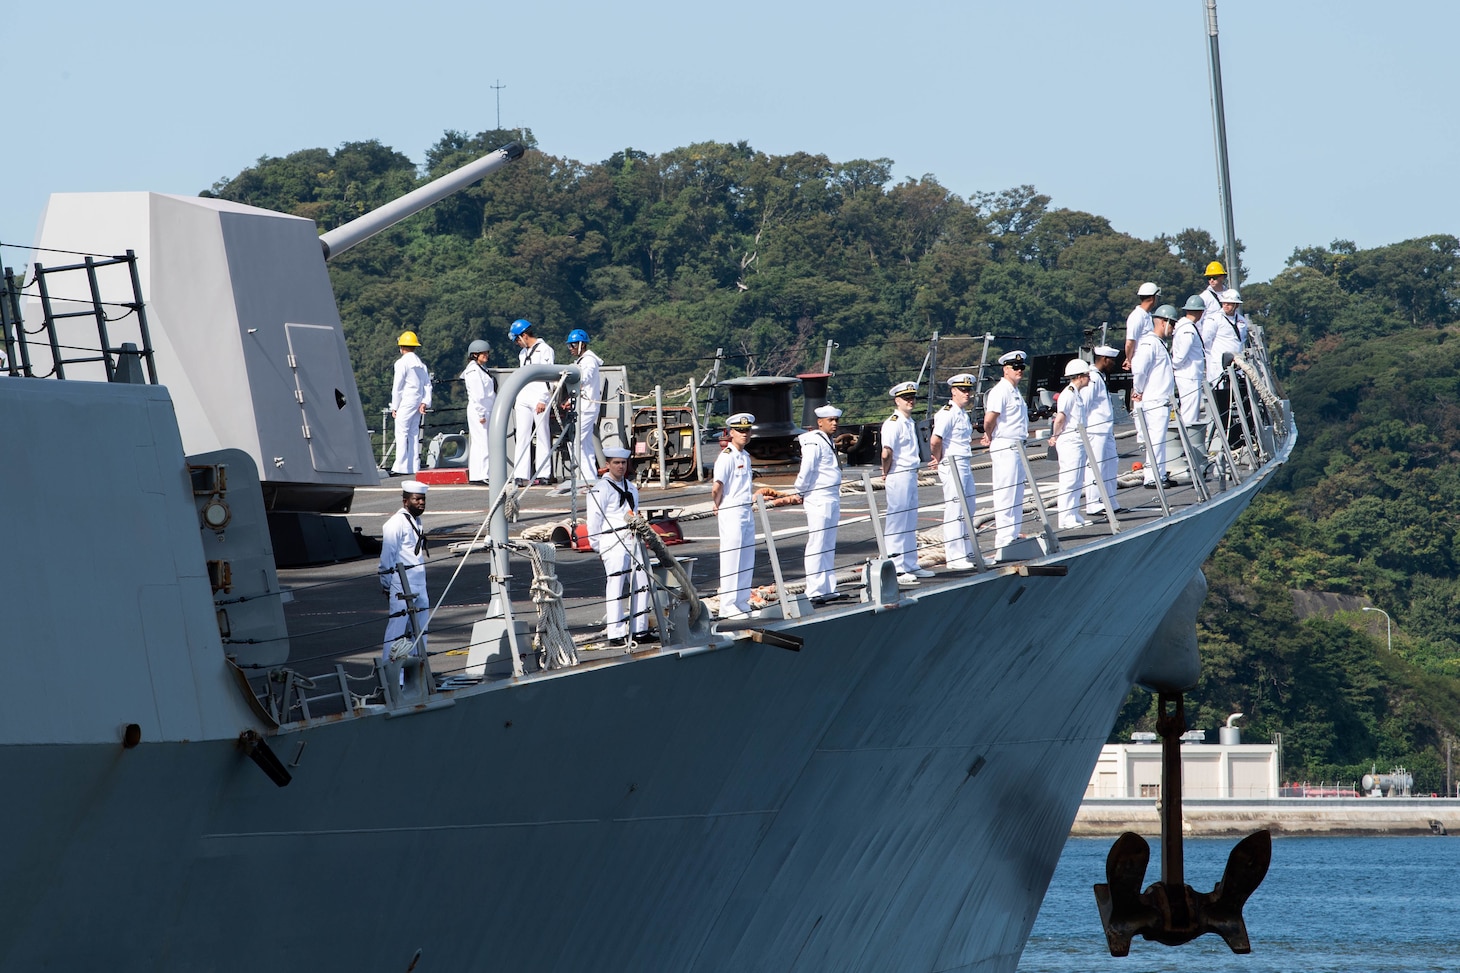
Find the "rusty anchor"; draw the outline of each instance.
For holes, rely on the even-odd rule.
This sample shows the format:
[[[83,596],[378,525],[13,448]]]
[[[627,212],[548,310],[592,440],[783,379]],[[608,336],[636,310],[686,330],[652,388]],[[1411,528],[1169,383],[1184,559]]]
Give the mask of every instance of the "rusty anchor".
[[[1251,946],[1242,913],[1243,906],[1264,879],[1272,858],[1271,834],[1268,830],[1257,831],[1239,842],[1230,854],[1221,880],[1210,893],[1198,893],[1184,882],[1182,835],[1180,738],[1186,727],[1181,693],[1160,692],[1157,728],[1162,740],[1161,827],[1161,879],[1139,891],[1150,859],[1150,845],[1133,831],[1122,834],[1113,845],[1106,859],[1106,881],[1093,888],[1111,956],[1127,956],[1135,935],[1170,946],[1182,945],[1210,931],[1221,936],[1235,954],[1251,953]]]

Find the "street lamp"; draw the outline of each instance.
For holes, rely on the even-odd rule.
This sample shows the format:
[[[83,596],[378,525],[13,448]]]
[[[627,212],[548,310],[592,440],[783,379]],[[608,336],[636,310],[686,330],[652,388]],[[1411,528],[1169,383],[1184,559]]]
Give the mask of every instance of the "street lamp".
[[[1376,607],[1362,606],[1362,611],[1367,612],[1378,612],[1384,615],[1386,622],[1386,632],[1389,652],[1392,654],[1392,625],[1390,617],[1387,611]]]

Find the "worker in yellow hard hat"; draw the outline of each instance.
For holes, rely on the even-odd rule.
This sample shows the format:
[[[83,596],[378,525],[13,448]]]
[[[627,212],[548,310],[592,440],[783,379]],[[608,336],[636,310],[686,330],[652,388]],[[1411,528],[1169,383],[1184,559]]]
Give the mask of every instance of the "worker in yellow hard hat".
[[[1208,286],[1200,295],[1206,308],[1205,315],[1221,314],[1220,294],[1227,288],[1227,271],[1219,261],[1212,261],[1206,266],[1205,275],[1208,281]]]
[[[392,414],[395,418],[395,458],[391,468],[392,474],[412,476],[418,472],[422,417],[430,408],[432,389],[429,372],[415,351],[421,344],[414,331],[404,331],[397,340],[400,356],[395,362],[391,404]]]

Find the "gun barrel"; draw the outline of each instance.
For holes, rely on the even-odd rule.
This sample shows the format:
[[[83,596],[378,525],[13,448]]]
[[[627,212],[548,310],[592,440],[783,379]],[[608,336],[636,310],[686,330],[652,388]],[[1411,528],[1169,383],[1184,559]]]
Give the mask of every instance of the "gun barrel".
[[[521,144],[514,141],[493,152],[440,177],[381,207],[321,235],[320,240],[326,261],[338,255],[451,194],[469,185],[493,171],[522,156],[525,150]]]

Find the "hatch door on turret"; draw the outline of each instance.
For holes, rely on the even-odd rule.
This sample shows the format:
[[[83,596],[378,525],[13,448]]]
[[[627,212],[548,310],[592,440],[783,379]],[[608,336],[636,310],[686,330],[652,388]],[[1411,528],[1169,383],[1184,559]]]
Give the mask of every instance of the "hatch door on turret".
[[[361,416],[358,404],[348,400],[354,388],[344,343],[336,327],[321,325],[287,323],[285,327],[289,346],[289,361],[295,377],[295,395],[301,409],[301,432],[308,445],[314,470],[321,472],[345,473],[354,471],[352,448],[356,440]]]

